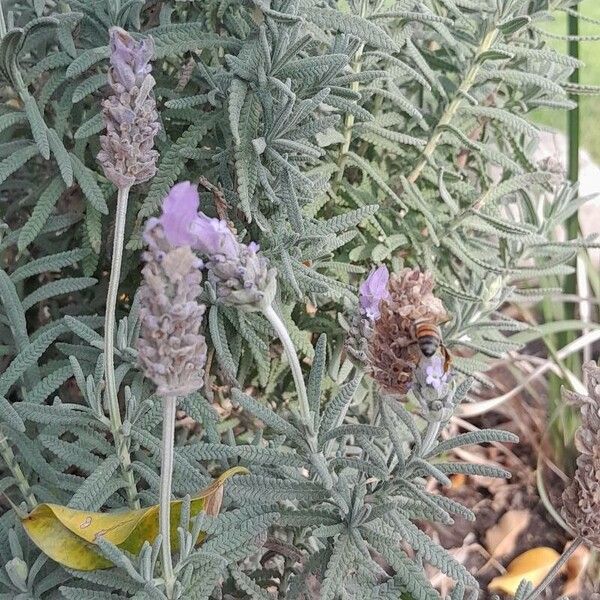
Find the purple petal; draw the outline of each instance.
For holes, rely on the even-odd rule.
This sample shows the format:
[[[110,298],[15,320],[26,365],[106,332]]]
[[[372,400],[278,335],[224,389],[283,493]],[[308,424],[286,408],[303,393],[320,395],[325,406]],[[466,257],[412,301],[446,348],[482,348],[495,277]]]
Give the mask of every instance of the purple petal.
[[[167,239],[173,246],[194,246],[196,241],[196,236],[192,231],[193,224],[198,218],[199,196],[196,187],[188,181],[174,185],[164,200],[162,208],[163,212],[160,221]]]
[[[144,38],[137,46],[134,54],[133,69],[137,76],[144,76],[150,73],[152,69],[150,62],[154,53],[154,42],[152,38]]]
[[[433,373],[436,373],[439,378],[444,375],[442,359],[438,355],[434,355],[429,359],[430,363],[430,367]]]
[[[381,302],[389,297],[389,292],[387,288],[389,277],[389,272],[386,266],[383,265],[378,268],[373,270],[361,285],[359,289],[359,303],[363,314],[373,321],[380,317],[380,306]]]
[[[445,382],[440,379],[434,379],[430,382],[428,381],[429,384],[439,393],[442,387]]]
[[[200,212],[192,224],[191,229],[195,237],[194,248],[211,257],[218,255],[223,255],[228,258],[235,258],[239,253],[240,245],[235,236],[225,221],[215,218],[211,218]]]
[[[420,368],[425,372],[425,380],[426,384],[432,386],[436,391],[440,392],[448,380],[448,374],[444,370],[444,365],[441,357],[435,355],[422,364]]]
[[[135,43],[132,37],[124,30],[114,26],[110,31],[110,48],[111,52],[110,59],[110,63],[113,70],[115,80],[123,84],[128,90],[135,85],[135,75],[132,66],[134,59],[134,52],[133,47]]]

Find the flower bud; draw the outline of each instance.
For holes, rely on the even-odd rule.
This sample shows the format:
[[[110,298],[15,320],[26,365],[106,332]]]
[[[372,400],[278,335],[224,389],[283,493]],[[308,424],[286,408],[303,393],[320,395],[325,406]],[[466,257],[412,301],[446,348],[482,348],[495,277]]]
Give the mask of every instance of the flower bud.
[[[208,264],[208,279],[215,287],[219,301],[249,311],[260,310],[272,303],[276,290],[276,274],[275,269],[269,268],[268,260],[259,252],[258,245],[252,242],[248,245],[237,243],[236,253],[230,255],[216,254],[209,257]]]

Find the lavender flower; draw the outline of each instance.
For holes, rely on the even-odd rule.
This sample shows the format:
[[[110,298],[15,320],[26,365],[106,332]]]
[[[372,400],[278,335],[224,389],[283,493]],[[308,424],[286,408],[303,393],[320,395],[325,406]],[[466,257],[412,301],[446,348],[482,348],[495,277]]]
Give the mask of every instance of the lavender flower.
[[[362,314],[372,321],[378,319],[380,315],[380,305],[383,300],[387,300],[390,295],[387,287],[389,279],[389,272],[386,266],[384,264],[375,270],[374,268],[359,288],[359,303]]]
[[[162,208],[162,214],[159,221],[162,226],[165,236],[172,246],[187,246],[194,247],[197,240],[196,234],[192,233],[191,228],[192,223],[198,218],[199,200],[199,196],[196,188],[188,181],[176,184],[172,187],[169,193],[163,201]]]
[[[227,223],[223,220],[212,218],[198,211],[199,195],[196,187],[189,182],[182,182],[174,185],[163,202],[161,217],[156,221],[160,224],[169,243],[175,246],[188,246],[198,251],[206,257],[206,265],[208,269],[208,279],[215,289],[218,299],[223,303],[237,306],[246,310],[259,310],[273,301],[276,285],[275,270],[269,268],[268,261],[259,251],[259,245],[253,241],[247,245],[240,243]]]
[[[184,181],[173,186],[163,202],[160,222],[167,238],[172,245],[177,246],[187,245],[208,256],[222,255],[228,258],[234,258],[238,253],[239,244],[235,236],[225,221],[209,217],[199,211],[199,195],[196,187],[190,181]]]
[[[373,333],[369,340],[369,370],[373,377],[386,392],[402,397],[410,390],[415,378],[415,372],[423,357],[415,340],[415,324],[420,322],[440,323],[447,316],[441,301],[433,293],[434,281],[431,273],[405,267],[401,272],[392,274],[388,283],[389,297],[381,303],[379,316],[373,325]]]
[[[444,371],[443,361],[440,356],[436,355],[427,359],[422,359],[420,366],[421,370],[424,370],[426,384],[434,388],[436,392],[441,392],[448,381],[448,373]]]
[[[408,268],[390,276],[385,265],[372,271],[359,288],[359,307],[348,326],[347,351],[375,380],[386,393],[403,398],[412,388],[416,378],[423,379],[421,383],[437,391],[444,391],[443,387],[447,382],[447,376],[443,374],[439,356],[431,362],[426,362],[415,340],[415,325],[419,322],[441,323],[446,317],[446,312],[440,300],[433,294],[434,282],[430,273]],[[429,372],[424,371],[428,366]]]
[[[154,78],[150,75],[151,69],[150,61],[155,47],[152,38],[147,38],[139,42],[123,29],[113,26],[110,30],[110,68],[108,78],[113,94],[102,102],[106,135],[100,137],[101,149],[97,158],[104,170],[106,177],[121,189],[149,180],[155,173],[158,153],[154,148],[154,138],[159,129],[158,116],[152,90],[155,84]]]
[[[188,246],[176,247],[170,244],[158,220],[154,218],[148,222],[144,236],[149,248],[144,254],[145,266],[142,271],[144,281],[140,289],[141,317],[141,329],[138,351],[139,361],[146,374],[157,386],[157,393],[162,396],[185,396],[201,388],[203,384],[203,374],[207,349],[204,336],[200,333],[205,307],[197,301],[201,291],[201,273],[202,263]]]
[[[192,231],[196,236],[195,248],[207,256],[222,256],[228,259],[234,259],[239,254],[241,245],[225,221],[215,218],[211,218],[200,212],[197,219],[193,222],[191,227]]]

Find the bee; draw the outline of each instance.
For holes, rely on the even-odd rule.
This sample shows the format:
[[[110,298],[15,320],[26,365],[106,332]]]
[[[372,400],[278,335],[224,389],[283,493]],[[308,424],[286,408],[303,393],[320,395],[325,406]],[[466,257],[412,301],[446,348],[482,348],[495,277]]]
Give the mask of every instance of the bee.
[[[415,340],[411,343],[418,345],[422,355],[428,358],[432,357],[440,349],[444,359],[444,372],[448,372],[452,362],[452,358],[450,353],[443,342],[439,326],[434,323],[428,322],[420,322],[415,324]]]

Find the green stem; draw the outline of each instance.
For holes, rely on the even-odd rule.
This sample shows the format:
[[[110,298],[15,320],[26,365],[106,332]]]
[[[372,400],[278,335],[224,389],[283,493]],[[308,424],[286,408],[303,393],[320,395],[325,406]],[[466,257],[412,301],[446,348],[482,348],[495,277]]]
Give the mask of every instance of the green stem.
[[[570,99],[577,104],[573,109],[567,112],[568,154],[568,180],[576,183],[579,179],[580,116],[579,97],[571,94]],[[568,239],[578,238],[580,233],[578,211],[567,220],[567,229]],[[568,13],[567,20],[568,36],[577,36],[579,32],[579,21],[577,15]],[[565,289],[566,293],[577,293],[577,273],[566,276]],[[568,42],[568,54],[575,59],[579,59],[579,40],[571,37]],[[567,358],[567,365],[573,372],[578,372],[580,367],[580,353]],[[577,337],[577,332],[566,332],[562,337],[561,346],[565,345]],[[576,304],[566,305],[565,310],[569,319],[575,318],[577,308]],[[580,79],[579,74],[579,69],[575,68],[568,80],[578,85]]]
[[[576,550],[583,542],[583,538],[579,537],[578,536],[567,550],[565,550],[560,558],[553,566],[549,573],[544,578],[540,584],[533,590],[531,594],[527,596],[525,600],[535,600],[552,582],[559,573],[563,566]]]
[[[7,32],[7,28],[4,15],[4,10],[2,5],[2,1],[0,0],[0,39],[4,37],[5,36]]]
[[[336,186],[342,181],[348,153],[350,148],[355,118],[353,114],[348,113],[345,118],[343,132],[344,141],[342,143],[337,163],[338,170],[334,182]],[[362,64],[361,60],[364,49],[364,44],[361,44],[357,50],[352,65],[354,73],[359,74],[362,68]],[[359,87],[359,82],[354,80],[351,84],[351,90],[358,93]]]
[[[473,63],[466,73],[465,77],[460,85],[454,98],[444,111],[434,129],[433,133],[428,142],[423,150],[421,158],[407,177],[408,182],[414,183],[419,177],[435,151],[441,139],[443,132],[443,127],[450,124],[452,120],[469,91],[475,82],[477,76],[481,68],[480,55],[489,50],[493,44],[498,34],[498,30],[494,28],[485,35],[475,55]]]
[[[347,156],[352,140],[352,131],[354,126],[355,118],[353,114],[348,113],[345,118],[343,130],[343,134],[344,140],[341,145],[337,163],[338,170],[333,184],[333,190],[337,189],[343,178],[344,171],[347,160]],[[362,57],[365,45],[361,44],[358,48],[352,62],[352,68],[355,74],[359,74],[362,69]],[[363,0],[361,5],[360,16],[365,18],[368,3]],[[353,92],[358,92],[359,88],[359,81],[352,81],[350,88]]]
[[[4,460],[16,481],[18,487],[29,508],[32,509],[36,507],[38,503],[29,483],[16,459],[11,447],[7,442],[7,438],[3,435],[0,439],[0,454]]]
[[[106,304],[104,338],[104,349],[106,394],[111,427],[118,456],[120,460],[126,484],[126,489],[129,505],[135,509],[140,508],[136,486],[131,467],[131,459],[127,441],[123,433],[116,381],[114,362],[114,347],[117,297],[121,270],[128,199],[130,187],[118,189],[111,271]]]
[[[174,587],[176,579],[174,574],[171,549],[171,534],[170,517],[172,478],[174,459],[174,438],[176,407],[176,397],[168,396],[163,399],[163,420],[161,454],[161,465],[159,509],[159,526],[162,539],[161,543],[162,561],[166,595],[169,600],[173,598]]]
[[[305,383],[295,347],[284,324],[271,305],[263,309],[263,313],[273,327],[281,341],[291,369],[298,397],[301,418],[306,430],[307,441],[311,454],[311,462],[317,475],[321,478],[325,488],[333,493],[335,475],[330,472],[328,464],[324,454],[319,448],[318,439],[314,429],[314,423],[308,399]],[[334,494],[333,499],[343,510],[349,509],[342,498]]]
[[[263,313],[272,326],[283,345],[284,351],[287,357],[295,384],[298,396],[300,413],[305,424],[312,429],[312,418],[305,384],[299,360],[293,343],[283,322],[270,304],[269,306],[263,309]]]

